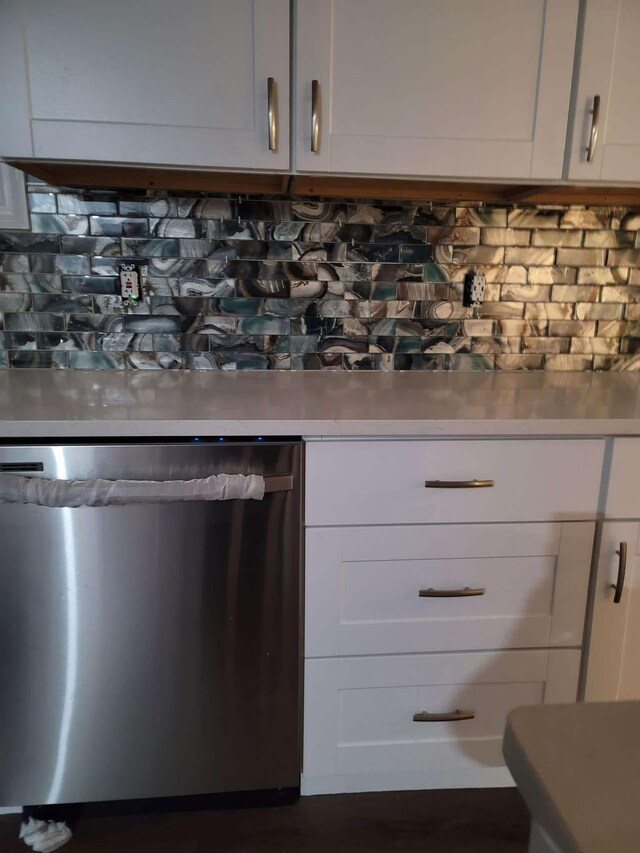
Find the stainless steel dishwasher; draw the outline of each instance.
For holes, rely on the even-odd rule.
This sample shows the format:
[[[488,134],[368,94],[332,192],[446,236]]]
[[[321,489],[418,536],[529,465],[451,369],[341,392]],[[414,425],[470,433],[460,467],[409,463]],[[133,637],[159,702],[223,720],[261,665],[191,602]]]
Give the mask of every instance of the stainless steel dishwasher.
[[[299,785],[300,754],[301,582],[301,442],[295,441],[200,439],[170,442],[0,446],[0,471],[56,479],[192,479],[220,473],[259,474],[278,478],[277,489],[261,501],[249,500],[68,508],[3,503],[0,512],[0,805],[71,803],[295,787]]]

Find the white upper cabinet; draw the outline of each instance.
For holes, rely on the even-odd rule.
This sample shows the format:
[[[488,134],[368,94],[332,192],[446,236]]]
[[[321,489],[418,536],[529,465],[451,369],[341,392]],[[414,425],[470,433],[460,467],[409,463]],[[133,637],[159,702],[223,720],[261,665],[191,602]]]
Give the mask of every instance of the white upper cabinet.
[[[1,158],[84,161],[216,169],[431,178],[640,183],[640,58],[640,0],[468,0],[293,0],[293,23],[289,0],[61,0],[0,0],[0,154]],[[294,92],[290,97],[290,65],[293,58]],[[295,130],[294,145],[290,138],[290,113]],[[578,34],[579,5],[584,12]]]
[[[638,82],[640,71],[640,55],[638,48],[640,37],[640,2],[636,0],[587,0],[579,72],[572,137],[569,176],[571,180],[613,182],[640,182],[640,89]]]
[[[241,169],[289,170],[289,99],[290,12],[288,0],[114,0],[105,3],[92,0],[6,0],[0,6],[0,153],[3,157],[83,160]]]
[[[523,179],[560,179],[562,175],[578,13],[577,0],[398,0],[296,0],[296,170],[304,172]]]

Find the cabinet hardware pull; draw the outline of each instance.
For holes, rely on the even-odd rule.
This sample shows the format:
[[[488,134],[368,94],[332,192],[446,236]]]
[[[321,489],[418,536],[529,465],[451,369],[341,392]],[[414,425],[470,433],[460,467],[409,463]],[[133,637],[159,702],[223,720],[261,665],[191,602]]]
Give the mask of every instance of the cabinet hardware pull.
[[[470,720],[475,718],[476,713],[472,711],[468,711],[457,709],[456,711],[448,713],[433,714],[426,712],[420,712],[413,715],[413,722],[440,722],[455,721]]]
[[[439,589],[429,588],[419,590],[419,597],[433,597],[438,598],[480,596],[485,594],[485,588],[475,588],[465,587],[458,589]]]
[[[277,151],[277,96],[276,83],[274,77],[268,77],[267,82],[268,121],[268,146],[270,151]]]
[[[319,106],[320,91],[319,80],[312,80],[311,99],[312,104],[311,121],[311,152],[317,153],[319,149],[320,119],[319,114],[320,104]]]
[[[591,112],[592,117],[589,144],[586,150],[587,152],[587,162],[592,162],[594,158],[595,154],[598,137],[599,125],[600,101],[600,95],[595,95],[593,99],[593,108]]]
[[[494,481],[489,479],[483,480],[474,479],[472,480],[425,480],[425,488],[451,489],[462,488],[485,488],[492,487],[495,485]]]
[[[627,542],[620,542],[619,550],[615,551],[619,557],[617,579],[615,584],[611,584],[611,588],[615,590],[613,601],[614,604],[620,603],[624,587],[627,559]]]
[[[17,462],[13,463],[0,463],[0,472],[43,472],[44,467],[42,462]]]

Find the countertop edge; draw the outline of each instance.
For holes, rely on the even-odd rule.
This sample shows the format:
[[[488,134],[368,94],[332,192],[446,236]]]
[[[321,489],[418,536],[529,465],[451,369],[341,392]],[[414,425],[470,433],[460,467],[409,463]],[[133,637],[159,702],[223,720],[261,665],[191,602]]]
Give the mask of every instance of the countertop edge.
[[[0,439],[57,438],[85,438],[219,436],[301,436],[309,439],[425,437],[585,437],[640,436],[640,420],[622,419],[566,419],[453,420],[282,420],[155,420],[151,419],[67,420],[21,420],[0,422]]]
[[[235,374],[197,372],[113,371],[9,371],[0,372],[0,439],[119,438],[199,436],[301,436],[327,439],[414,437],[549,437],[640,436],[640,374],[468,373],[265,372],[251,371]]]

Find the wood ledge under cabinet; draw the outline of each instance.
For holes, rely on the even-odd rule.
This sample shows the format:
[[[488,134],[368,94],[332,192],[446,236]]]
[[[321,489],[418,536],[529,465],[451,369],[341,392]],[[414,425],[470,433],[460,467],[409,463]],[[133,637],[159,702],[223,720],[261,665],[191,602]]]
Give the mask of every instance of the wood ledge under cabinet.
[[[53,185],[66,186],[172,190],[343,197],[403,199],[421,199],[448,202],[479,202],[520,205],[558,204],[640,205],[640,186],[617,186],[558,184],[525,184],[395,179],[343,176],[211,171],[63,162],[55,161],[9,160],[9,164]]]

